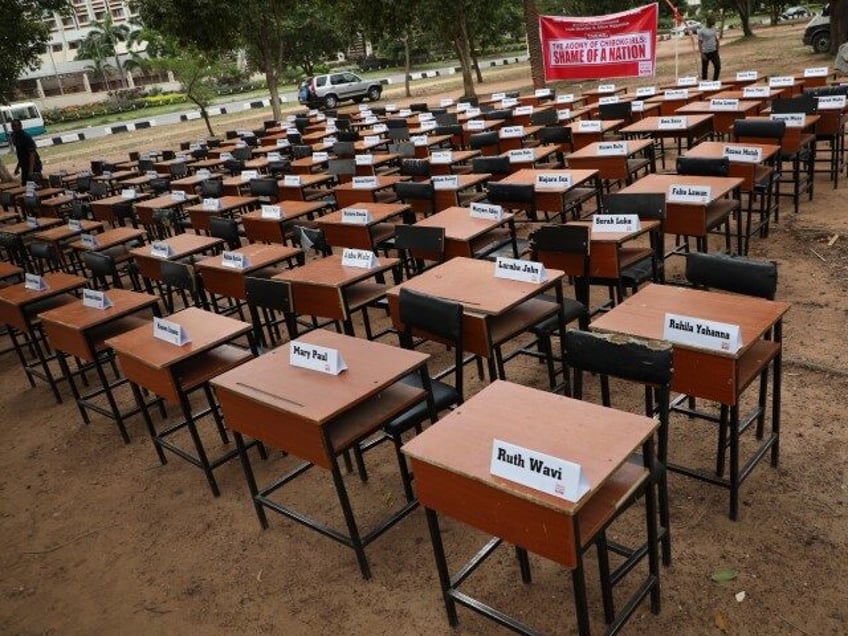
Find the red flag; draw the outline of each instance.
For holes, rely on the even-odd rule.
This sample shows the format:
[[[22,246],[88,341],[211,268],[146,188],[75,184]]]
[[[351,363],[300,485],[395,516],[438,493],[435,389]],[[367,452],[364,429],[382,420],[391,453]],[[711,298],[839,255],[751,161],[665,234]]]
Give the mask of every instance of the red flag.
[[[540,16],[540,30],[545,68],[545,81],[613,78],[618,77],[652,77],[655,73],[658,4],[654,4],[610,15],[590,17]]]

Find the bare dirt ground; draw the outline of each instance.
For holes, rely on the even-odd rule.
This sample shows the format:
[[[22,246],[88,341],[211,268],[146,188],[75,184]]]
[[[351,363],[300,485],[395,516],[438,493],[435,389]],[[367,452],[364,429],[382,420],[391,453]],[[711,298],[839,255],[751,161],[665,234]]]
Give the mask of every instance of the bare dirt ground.
[[[352,551],[280,517],[272,516],[270,528],[262,532],[253,512],[240,467],[235,462],[217,471],[222,497],[212,498],[200,473],[175,457],[161,467],[139,418],[129,422],[132,444],[122,445],[112,424],[99,417],[85,427],[72,404],[55,405],[43,384],[30,389],[12,355],[0,356],[2,442],[0,466],[0,632],[6,634],[449,634],[423,514],[419,509],[367,549],[374,579],[362,581]],[[779,297],[793,304],[786,319],[781,462],[777,470],[761,463],[743,487],[740,521],[727,520],[727,492],[674,475],[670,477],[674,563],[662,571],[662,612],[656,617],[643,604],[624,630],[627,634],[848,634],[848,491],[845,413],[848,382],[844,333],[848,316],[848,231],[847,178],[836,191],[822,174],[813,202],[805,201],[796,216],[787,204],[769,238],[754,242],[751,254],[779,262]],[[551,633],[575,632],[569,574],[538,558],[533,559],[534,583],[523,587],[512,553],[504,549],[471,579],[469,591]],[[746,67],[772,73],[828,63],[800,47],[801,26],[762,30],[755,43],[724,42],[724,77]],[[49,170],[82,164],[94,156],[124,157],[127,150],[166,146],[203,134],[195,124],[119,136],[103,142],[55,148],[45,152]],[[367,456],[371,479],[363,485],[354,474],[346,477],[358,518],[365,529],[403,498],[391,449],[385,445]],[[340,526],[341,517],[328,475],[315,470],[294,484],[282,498]],[[711,458],[715,436],[707,426],[675,418],[671,446],[674,458]],[[444,519],[445,541],[454,564],[474,553],[484,538]],[[480,92],[528,85],[526,67],[491,72]],[[510,379],[538,387],[546,386],[540,364],[517,359],[507,367]],[[495,634],[499,628],[461,609],[459,634]],[[275,454],[267,462],[255,462],[261,482],[282,473],[294,460]],[[596,573],[590,565],[587,575],[594,628],[603,624]],[[433,83],[416,96],[431,99],[458,92],[457,79]],[[218,128],[257,124],[269,114],[254,112],[215,122]],[[671,44],[661,44],[660,84],[674,75]],[[710,576],[723,567],[739,572],[732,582],[715,583]],[[482,386],[469,368],[469,396]],[[627,394],[617,406],[635,408],[634,395]],[[445,351],[429,349],[443,362]]]

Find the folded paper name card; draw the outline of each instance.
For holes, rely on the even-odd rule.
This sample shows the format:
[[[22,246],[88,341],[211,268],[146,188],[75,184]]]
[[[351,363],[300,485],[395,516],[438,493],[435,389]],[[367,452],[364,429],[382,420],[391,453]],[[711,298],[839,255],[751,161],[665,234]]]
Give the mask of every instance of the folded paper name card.
[[[26,219],[26,223],[29,228],[38,228],[39,226],[38,220],[36,217],[32,216],[27,216]]]
[[[434,190],[455,190],[459,188],[459,175],[434,175],[431,180]]]
[[[410,141],[414,146],[419,147],[428,145],[428,137],[425,135],[414,135],[410,137]]]
[[[466,110],[466,114],[468,118],[470,118],[479,117],[482,113],[481,109],[476,107],[471,107]]]
[[[520,125],[514,126],[505,126],[501,129],[500,134],[501,138],[519,138],[524,136],[524,127]]]
[[[451,106],[454,104],[454,100],[451,98],[442,98],[440,101],[440,107],[446,107]]]
[[[499,221],[503,220],[503,207],[499,205],[475,202],[471,202],[469,217],[474,218]]]
[[[508,156],[510,163],[535,162],[536,159],[535,152],[532,148],[522,148],[520,149],[515,149],[508,151]]]
[[[790,87],[794,86],[795,80],[793,76],[776,76],[770,78],[768,83],[770,88],[786,87]]]
[[[710,110],[716,110],[733,111],[738,109],[740,100],[732,98],[714,98],[710,100]]]
[[[313,152],[312,157],[313,162],[325,162],[329,160],[329,153],[325,151],[320,151],[316,152]]]
[[[561,104],[562,103],[566,103],[570,104],[574,102],[575,98],[574,94],[564,94],[556,96],[555,103]]]
[[[373,165],[374,161],[374,155],[367,153],[362,154],[356,154],[354,158],[355,160],[355,165],[360,166],[366,166]]]
[[[469,131],[480,130],[486,130],[486,122],[483,120],[468,120],[466,123],[467,128]]]
[[[246,269],[249,265],[248,255],[234,251],[224,251],[222,254],[222,266],[235,269]]]
[[[749,163],[758,163],[762,162],[763,156],[763,152],[761,147],[753,146],[733,146],[729,145],[723,147],[723,156],[727,158],[731,161]]]
[[[100,246],[99,242],[96,236],[91,234],[80,234],[80,241],[82,246],[88,249],[98,249]]]
[[[378,187],[378,180],[376,176],[356,176],[352,178],[352,189],[369,189]]]
[[[301,175],[284,175],[283,179],[283,183],[284,187],[300,187],[302,184]]]
[[[269,162],[274,161],[281,161],[282,158],[280,153],[276,151],[271,151],[266,154],[266,157]]]
[[[540,89],[535,89],[534,93],[534,97],[547,97],[551,95],[551,89],[549,88],[538,88]]]
[[[633,100],[631,103],[631,112],[644,112],[645,108],[645,102],[642,100]]]
[[[599,94],[603,94],[614,93],[616,90],[616,84],[599,84],[597,91]]]
[[[641,229],[640,218],[635,214],[595,214],[592,218],[592,233],[601,232],[616,233],[637,231]]]
[[[689,93],[688,89],[671,89],[664,91],[663,97],[667,100],[673,100],[688,99]]]
[[[380,264],[376,256],[372,251],[359,249],[345,248],[342,254],[342,266],[370,269]]]
[[[510,108],[518,105],[519,103],[518,99],[514,98],[506,97],[501,100],[500,106],[504,108]]]
[[[531,104],[526,106],[517,106],[513,111],[514,116],[524,116],[533,114],[534,108]]]
[[[491,94],[491,99],[495,101],[501,100],[505,98],[507,95],[503,92],[497,92]]]
[[[348,368],[347,367],[339,350],[306,343],[295,340],[290,343],[290,356],[289,361],[292,366],[313,370],[332,375],[337,375]]]
[[[668,188],[667,198],[668,202],[677,203],[698,203],[705,204],[710,202],[711,198],[711,187],[709,186],[678,184],[673,184]]]
[[[581,133],[592,132],[602,132],[603,126],[603,122],[600,120],[580,120],[578,123],[578,128],[577,132],[583,132]]]
[[[113,304],[105,292],[91,289],[83,289],[83,306],[96,309],[103,310],[110,308]]]
[[[276,220],[282,220],[284,217],[284,213],[279,205],[261,204],[261,218],[265,219]]]
[[[701,81],[698,85],[698,90],[705,91],[716,91],[721,90],[722,86],[720,81]]]
[[[25,289],[33,291],[45,291],[50,288],[43,277],[39,275],[30,273],[26,273],[24,283]]]
[[[177,346],[182,346],[192,341],[187,332],[183,326],[175,322],[158,317],[154,317],[153,327],[154,337]]]
[[[145,172],[145,176],[151,179],[154,179],[159,177],[158,173],[153,170],[149,170]]]
[[[220,209],[220,200],[216,198],[204,198],[202,202],[202,208],[205,210],[216,211]]]
[[[765,86],[749,86],[743,88],[743,98],[766,98],[770,97],[771,92],[769,87]]]
[[[815,67],[805,68],[803,75],[805,78],[818,77],[827,77],[830,68],[826,67]]]
[[[495,264],[495,278],[499,278],[518,281],[534,283],[540,283],[547,280],[547,273],[545,267],[541,262],[529,261],[528,260],[498,257]]]
[[[844,109],[846,105],[846,95],[829,95],[827,96],[823,95],[817,97],[818,110],[837,110]]]
[[[535,189],[557,189],[562,187],[569,188],[572,186],[572,178],[570,174],[545,173],[541,174],[537,174],[535,180]]]
[[[421,112],[418,116],[419,122],[429,121],[434,119],[434,115],[432,113],[428,112]]]
[[[688,120],[687,116],[672,116],[670,117],[659,117],[657,126],[659,130],[682,130],[687,128],[688,124]]]
[[[181,202],[186,200],[187,195],[185,191],[179,190],[174,190],[170,192],[172,200]]]
[[[211,172],[207,169],[203,168],[196,171],[196,176],[203,179],[207,179],[211,177]]]
[[[800,112],[798,113],[771,113],[769,118],[773,121],[785,121],[786,127],[801,128],[805,125],[806,119],[805,113]]]
[[[150,255],[159,258],[169,258],[174,254],[170,244],[164,241],[153,241],[151,244]]]
[[[287,139],[283,138],[278,138],[276,141],[276,147],[281,148],[287,147],[291,144],[290,143]]]
[[[665,313],[664,321],[663,339],[675,343],[695,346],[712,350],[730,353],[736,353],[742,346],[740,329],[739,325],[725,323],[670,313]]]
[[[616,95],[609,95],[607,96],[599,97],[598,101],[599,105],[604,105],[608,104],[619,103],[620,97]]]
[[[128,199],[133,199],[136,197],[136,193],[135,189],[131,188],[126,188],[121,190],[121,198]]]
[[[564,121],[572,119],[572,113],[571,109],[558,109],[557,112],[557,117],[558,121]]]
[[[747,71],[736,72],[736,81],[756,81],[758,78],[758,71]]]
[[[656,86],[647,86],[645,87],[640,87],[636,89],[636,97],[650,97],[656,95],[657,91]]]
[[[367,144],[379,144],[384,140],[378,135],[366,135],[362,140]],[[433,128],[435,128],[435,122],[433,122]],[[422,122],[422,128],[424,125]]]
[[[431,164],[450,164],[453,159],[453,155],[452,151],[433,151],[430,156],[430,160]]]
[[[496,439],[493,440],[490,468],[491,474],[541,492],[572,502],[577,502],[589,491],[590,486],[580,464],[555,457]]]
[[[81,220],[71,218],[68,222],[68,229],[75,231],[80,231],[83,229]]]
[[[346,208],[341,211],[341,220],[343,224],[364,225],[370,223],[372,219],[370,211],[365,208]]]
[[[248,180],[255,179],[259,178],[259,172],[256,170],[243,170],[240,175],[243,180]]]
[[[599,142],[597,146],[597,154],[600,156],[623,156],[627,155],[628,149],[628,145],[626,141],[615,141],[611,142]]]
[[[676,83],[678,87],[689,87],[698,85],[698,80],[697,76],[685,76],[677,79]]]

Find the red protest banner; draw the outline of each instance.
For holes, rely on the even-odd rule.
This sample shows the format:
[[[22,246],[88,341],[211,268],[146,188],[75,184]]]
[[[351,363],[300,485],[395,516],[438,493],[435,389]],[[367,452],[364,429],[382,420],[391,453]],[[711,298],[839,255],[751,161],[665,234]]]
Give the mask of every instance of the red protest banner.
[[[540,30],[545,68],[545,81],[595,79],[625,77],[652,77],[655,72],[655,51],[658,5],[654,3],[646,6],[619,13],[596,17],[540,16]]]

